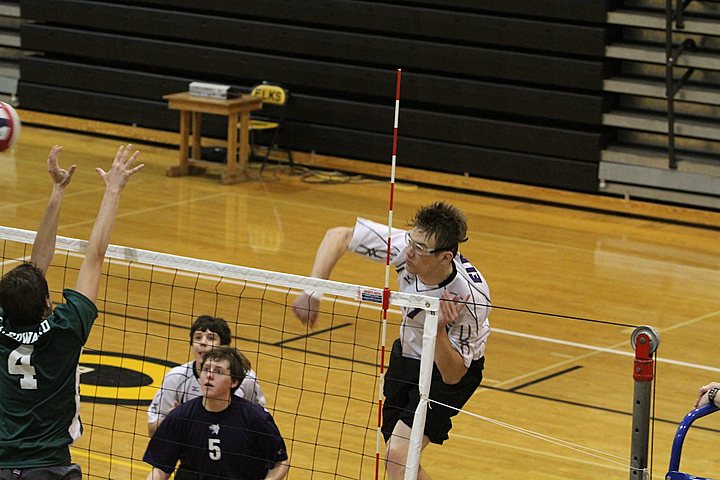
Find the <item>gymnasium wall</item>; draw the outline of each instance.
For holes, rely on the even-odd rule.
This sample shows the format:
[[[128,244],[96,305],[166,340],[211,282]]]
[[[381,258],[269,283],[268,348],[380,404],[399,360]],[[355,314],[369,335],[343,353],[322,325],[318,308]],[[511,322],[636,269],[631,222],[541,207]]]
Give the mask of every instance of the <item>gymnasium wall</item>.
[[[612,99],[602,93],[602,79],[610,66],[602,57],[611,31],[605,23],[609,0],[403,0],[370,1],[348,0],[115,0],[20,0],[22,18],[31,20],[20,29],[23,49],[39,52],[21,60],[18,96],[21,108],[168,130],[178,130],[178,112],[168,110],[162,95],[185,90],[192,80],[229,84],[244,91],[262,79],[284,83],[292,94],[286,128],[280,143],[293,149],[375,162],[390,161],[396,69],[403,68],[398,163],[404,166],[583,191],[597,191],[599,154],[609,134],[601,125],[601,115]],[[205,116],[205,135],[225,137],[224,118]]]

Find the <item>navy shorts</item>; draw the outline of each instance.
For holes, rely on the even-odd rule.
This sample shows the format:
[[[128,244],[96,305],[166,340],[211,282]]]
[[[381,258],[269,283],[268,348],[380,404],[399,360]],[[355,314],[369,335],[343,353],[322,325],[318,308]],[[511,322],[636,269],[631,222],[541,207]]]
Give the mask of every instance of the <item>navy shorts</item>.
[[[0,469],[0,480],[82,480],[82,475],[80,465],[76,464],[71,464],[66,466],[39,467],[22,469],[16,468],[6,468]]]
[[[381,429],[387,443],[398,421],[412,427],[416,408],[419,403],[419,392],[418,388],[420,360],[403,357],[400,340],[396,339],[393,345],[388,369],[385,375],[383,392],[385,399],[383,406],[383,421]],[[433,369],[429,399],[461,409],[481,384],[484,365],[484,357],[472,362],[467,372],[457,384],[451,385],[444,383],[436,364]],[[429,402],[424,433],[432,443],[441,444],[448,438],[448,433],[452,427],[451,417],[457,414],[455,410]]]

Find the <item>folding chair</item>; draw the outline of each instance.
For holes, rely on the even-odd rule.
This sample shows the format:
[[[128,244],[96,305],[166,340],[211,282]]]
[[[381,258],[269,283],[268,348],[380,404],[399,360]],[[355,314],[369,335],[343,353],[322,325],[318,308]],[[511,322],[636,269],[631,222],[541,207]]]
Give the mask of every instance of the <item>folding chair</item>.
[[[264,81],[253,87],[250,93],[263,98],[263,106],[261,112],[251,114],[249,127],[250,133],[251,158],[262,158],[262,165],[260,169],[264,168],[273,150],[280,149],[277,142],[284,119],[289,97],[289,91],[280,84]],[[256,155],[257,146],[261,143],[258,138],[272,131],[272,136],[267,144],[267,148],[263,157]],[[289,165],[292,169],[294,165],[291,149],[281,149],[287,152]]]

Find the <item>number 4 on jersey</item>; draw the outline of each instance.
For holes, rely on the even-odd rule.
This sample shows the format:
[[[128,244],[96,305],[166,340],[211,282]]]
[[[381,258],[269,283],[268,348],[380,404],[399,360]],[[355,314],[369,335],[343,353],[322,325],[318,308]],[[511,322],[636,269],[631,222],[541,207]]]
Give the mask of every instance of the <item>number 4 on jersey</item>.
[[[11,352],[8,358],[8,372],[12,375],[21,375],[20,384],[21,389],[37,389],[37,381],[35,377],[35,368],[31,363],[31,357],[33,353],[34,347],[33,345],[20,345],[18,348]]]

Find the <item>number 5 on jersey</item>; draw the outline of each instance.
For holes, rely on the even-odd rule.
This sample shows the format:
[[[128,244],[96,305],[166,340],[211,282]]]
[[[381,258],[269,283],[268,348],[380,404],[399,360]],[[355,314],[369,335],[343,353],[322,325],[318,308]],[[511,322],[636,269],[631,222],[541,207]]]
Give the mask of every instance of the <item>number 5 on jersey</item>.
[[[220,460],[221,458],[220,439],[214,438],[209,438],[208,441],[209,457],[213,460]]]
[[[36,372],[34,367],[31,363],[31,357],[33,353],[34,347],[33,345],[20,345],[18,348],[11,352],[8,358],[8,372],[12,375],[20,375],[20,385],[21,389],[37,389],[37,381],[35,377]]]

